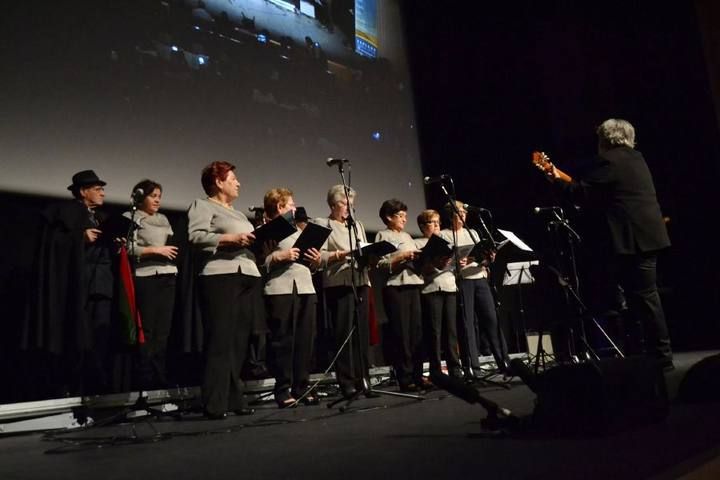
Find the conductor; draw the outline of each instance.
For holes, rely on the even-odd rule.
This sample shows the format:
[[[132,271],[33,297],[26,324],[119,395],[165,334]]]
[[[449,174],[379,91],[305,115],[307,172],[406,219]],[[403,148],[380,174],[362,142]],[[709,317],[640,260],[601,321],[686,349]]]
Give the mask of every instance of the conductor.
[[[664,313],[656,282],[657,253],[671,245],[657,198],[652,176],[643,155],[635,149],[635,129],[628,121],[620,119],[607,119],[597,128],[598,154],[587,168],[572,177],[555,166],[545,158],[536,159],[535,165],[575,203],[583,208],[583,222],[585,253],[593,256],[588,263],[592,294],[590,305],[595,314],[617,311],[622,313],[626,327],[640,324],[644,329],[644,336],[638,331],[629,333],[627,351],[641,350],[644,340],[646,354],[657,359],[665,371],[674,369],[669,335]],[[627,308],[624,303],[620,292],[624,292],[627,302]]]

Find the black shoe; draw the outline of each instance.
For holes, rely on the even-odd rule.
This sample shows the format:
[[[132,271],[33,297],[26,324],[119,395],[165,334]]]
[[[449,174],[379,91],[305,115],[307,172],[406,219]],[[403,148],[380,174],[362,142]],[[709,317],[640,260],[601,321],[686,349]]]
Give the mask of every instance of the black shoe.
[[[420,388],[416,385],[417,384],[412,383],[408,384],[400,385],[400,392],[405,393],[416,393],[420,391]]]
[[[252,415],[255,413],[255,409],[253,408],[252,408],[245,407],[234,410],[234,414],[238,416],[247,416]]]
[[[209,420],[223,420],[227,418],[227,413],[224,412],[220,413],[213,413],[206,411],[204,413],[205,418]]]
[[[341,388],[341,394],[344,399],[349,399],[353,398],[357,396],[358,392],[354,387],[349,387],[347,388]]]
[[[503,374],[506,376],[512,376],[512,371],[510,367],[508,359],[504,359],[496,363],[498,372]]]
[[[498,373],[498,369],[492,367],[483,365],[483,366],[476,368],[472,368],[472,375],[479,379]]]
[[[421,391],[430,391],[435,389],[434,385],[431,381],[424,377],[416,381],[416,383]]]
[[[263,365],[260,365],[250,370],[250,375],[256,379],[262,379],[268,378],[272,377],[268,369]]]

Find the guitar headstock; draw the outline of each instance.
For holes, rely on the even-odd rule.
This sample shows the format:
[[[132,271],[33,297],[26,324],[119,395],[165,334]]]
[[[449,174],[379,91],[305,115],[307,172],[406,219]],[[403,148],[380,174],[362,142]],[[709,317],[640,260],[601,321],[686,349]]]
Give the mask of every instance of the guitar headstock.
[[[552,171],[553,165],[549,157],[545,152],[535,151],[532,154],[532,162],[534,166],[546,173]]]

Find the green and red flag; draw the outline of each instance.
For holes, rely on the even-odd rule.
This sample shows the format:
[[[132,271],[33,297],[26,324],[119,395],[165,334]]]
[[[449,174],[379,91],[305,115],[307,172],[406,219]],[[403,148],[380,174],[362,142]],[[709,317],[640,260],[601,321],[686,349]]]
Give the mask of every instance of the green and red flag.
[[[124,245],[120,248],[119,261],[119,276],[120,284],[118,290],[119,295],[118,302],[118,307],[123,338],[128,345],[145,344],[145,340],[140,313],[137,307],[133,277],[129,258],[126,247]]]

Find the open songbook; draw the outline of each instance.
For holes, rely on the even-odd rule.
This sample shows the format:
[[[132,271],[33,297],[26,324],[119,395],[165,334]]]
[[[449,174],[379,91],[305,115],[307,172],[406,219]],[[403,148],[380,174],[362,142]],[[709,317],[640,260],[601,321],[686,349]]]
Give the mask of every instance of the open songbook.
[[[512,232],[508,230],[500,229],[496,229],[494,236],[494,244],[489,240],[481,241],[476,244],[461,245],[456,247],[457,254],[459,258],[472,257],[478,259],[483,257],[490,251],[498,252],[508,244],[513,245],[519,249],[526,252],[533,252],[532,248],[530,247]]]
[[[486,256],[493,248],[484,242],[479,242],[476,244],[469,244],[456,246],[454,250],[460,259],[470,257],[474,258],[478,261]],[[496,251],[499,247],[495,247]]]
[[[253,244],[252,248],[257,251],[262,249],[264,244],[269,241],[279,242],[298,231],[292,223],[292,212],[287,212],[290,214],[280,215],[269,222],[258,227],[253,233],[255,236],[255,241]]]
[[[360,249],[353,252],[354,256],[357,261],[360,268],[367,266],[371,257],[375,257],[379,258],[383,256],[396,251],[397,249],[397,245],[383,239],[382,241],[371,243],[360,242]]]
[[[498,250],[507,243],[509,242],[521,250],[527,252],[533,252],[532,248],[529,246],[512,232],[508,230],[497,229],[497,230],[504,238],[501,246],[496,248]]]
[[[293,248],[298,248],[300,251],[300,255],[296,262],[307,265],[305,254],[309,249],[313,248],[320,250],[328,237],[331,233],[332,229],[322,225],[312,222],[308,222],[307,226],[305,227],[300,235],[294,243]]]
[[[453,255],[453,249],[450,243],[441,237],[435,234],[433,234],[428,240],[425,246],[421,249],[421,253],[419,259],[416,263],[421,265],[427,262],[433,261],[439,258],[451,256]]]
[[[450,243],[436,234],[433,234],[428,240],[425,246],[420,249],[420,254],[414,260],[410,261],[408,267],[419,273],[430,264],[434,265],[440,259],[450,257],[453,255],[453,249]]]

